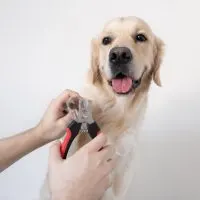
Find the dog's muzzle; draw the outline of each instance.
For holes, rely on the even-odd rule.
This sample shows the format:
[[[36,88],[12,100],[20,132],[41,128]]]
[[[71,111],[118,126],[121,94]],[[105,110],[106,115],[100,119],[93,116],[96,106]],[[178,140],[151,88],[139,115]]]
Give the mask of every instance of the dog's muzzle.
[[[132,66],[133,56],[129,48],[125,47],[115,47],[111,49],[109,55],[109,63],[112,75],[112,77],[110,81],[109,79],[109,84],[112,88],[115,93],[120,94],[127,94],[133,91],[141,84],[141,80],[143,76],[144,72],[142,74],[140,78],[136,80],[134,77]]]
[[[111,66],[116,65],[124,65],[129,64],[132,60],[132,54],[129,48],[125,47],[116,47],[112,48],[109,54],[109,61]]]

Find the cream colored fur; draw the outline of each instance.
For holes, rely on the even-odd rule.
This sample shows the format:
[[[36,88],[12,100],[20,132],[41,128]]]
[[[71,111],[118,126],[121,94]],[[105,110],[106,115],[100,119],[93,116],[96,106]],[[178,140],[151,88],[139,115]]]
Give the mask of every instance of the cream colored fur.
[[[93,100],[93,114],[94,118],[98,123],[102,131],[108,135],[108,143],[115,145],[116,152],[120,157],[120,161],[117,167],[114,171],[112,175],[113,184],[105,194],[102,200],[121,200],[126,199],[126,193],[130,186],[133,176],[134,171],[137,141],[137,137],[144,117],[147,106],[149,89],[153,79],[157,85],[161,86],[160,75],[160,68],[163,52],[163,42],[153,33],[148,25],[141,19],[134,17],[128,17],[124,18],[118,18],[111,21],[106,24],[102,32],[97,38],[92,41],[91,67],[86,78],[86,83],[83,89],[80,93],[83,97]],[[134,65],[133,65],[135,76],[140,77],[145,68],[146,68],[141,84],[133,93],[121,96],[114,93],[108,84],[109,74],[109,68],[107,60],[109,51],[114,46],[126,46],[130,48],[134,57]],[[75,142],[69,154],[71,154],[90,140],[85,136],[79,136]],[[112,34],[115,38],[114,42],[109,47],[103,47],[101,44],[102,37],[108,34]],[[133,35],[138,32],[142,32],[147,36],[148,40],[146,43],[140,44],[134,42]],[[50,200],[48,193],[48,187],[46,183],[41,194],[41,200]]]

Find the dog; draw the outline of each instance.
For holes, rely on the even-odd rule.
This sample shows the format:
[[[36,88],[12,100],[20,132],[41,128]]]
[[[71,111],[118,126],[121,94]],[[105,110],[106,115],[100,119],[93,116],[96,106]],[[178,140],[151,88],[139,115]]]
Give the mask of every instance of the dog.
[[[91,64],[86,77],[86,83],[83,89],[80,93],[82,97],[92,100],[93,104],[93,116],[103,132],[108,135],[108,144],[114,144],[116,152],[120,157],[119,163],[112,175],[112,185],[102,198],[101,200],[124,199],[132,181],[136,146],[139,129],[144,118],[147,107],[149,91],[152,81],[159,86],[161,86],[160,69],[164,54],[164,42],[157,36],[153,32],[148,24],[143,20],[134,16],[114,18],[106,23],[101,33],[96,38],[92,39],[91,56]],[[90,140],[86,134],[80,134],[76,140],[75,146],[72,153],[80,148]]]

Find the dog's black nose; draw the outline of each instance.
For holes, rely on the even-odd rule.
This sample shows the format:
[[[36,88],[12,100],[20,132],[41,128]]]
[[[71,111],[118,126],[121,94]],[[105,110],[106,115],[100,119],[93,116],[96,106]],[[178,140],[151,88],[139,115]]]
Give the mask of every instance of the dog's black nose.
[[[110,63],[115,64],[129,64],[127,63],[131,62],[132,58],[132,54],[129,48],[125,47],[115,47],[113,48],[112,48],[109,54],[109,59]]]

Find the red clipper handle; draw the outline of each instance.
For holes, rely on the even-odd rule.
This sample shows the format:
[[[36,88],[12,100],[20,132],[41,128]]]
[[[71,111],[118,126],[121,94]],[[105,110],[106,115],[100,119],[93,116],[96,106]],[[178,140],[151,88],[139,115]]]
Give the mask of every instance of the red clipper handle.
[[[73,121],[66,130],[66,135],[63,142],[61,143],[60,148],[60,152],[63,159],[66,159],[69,149],[73,141],[76,137],[78,134],[81,127],[81,123],[76,123],[78,122]]]
[[[66,157],[65,156],[65,153],[67,149],[67,147],[71,138],[72,134],[70,129],[68,127],[66,130],[66,135],[63,142],[62,142],[60,146],[60,150],[62,158]]]

